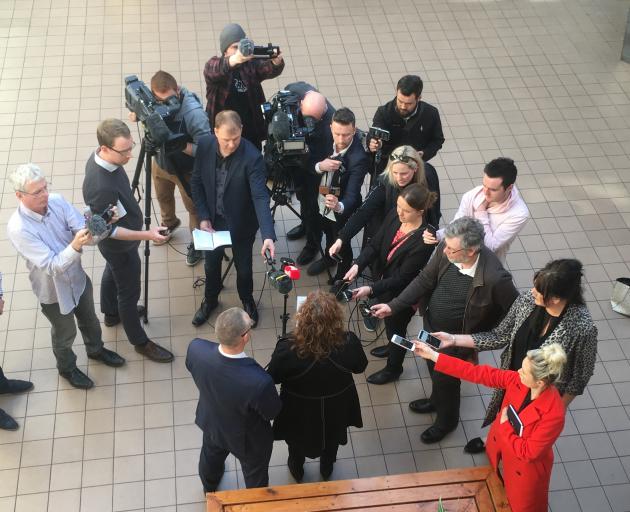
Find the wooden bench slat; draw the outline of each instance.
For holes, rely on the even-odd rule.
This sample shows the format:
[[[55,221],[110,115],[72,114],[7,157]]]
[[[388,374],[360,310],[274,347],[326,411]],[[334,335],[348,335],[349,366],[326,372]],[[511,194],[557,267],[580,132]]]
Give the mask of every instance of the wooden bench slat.
[[[250,489],[247,490],[247,502],[258,501],[266,501],[278,499],[278,495],[282,495],[283,499],[311,497],[333,494],[341,494],[409,487],[415,488],[450,483],[477,481],[485,481],[493,470],[488,466],[480,466],[475,468],[417,473],[325,482],[319,482]],[[230,490],[217,492],[224,505],[243,503],[243,489],[240,490]]]

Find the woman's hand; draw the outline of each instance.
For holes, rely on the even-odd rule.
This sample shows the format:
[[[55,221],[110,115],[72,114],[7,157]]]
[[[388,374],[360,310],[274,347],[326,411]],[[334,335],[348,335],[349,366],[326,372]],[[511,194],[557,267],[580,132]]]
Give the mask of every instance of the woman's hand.
[[[501,424],[505,423],[508,419],[507,410],[508,409],[507,406],[503,408],[501,412],[500,424]]]
[[[439,240],[427,229],[425,229],[422,236],[423,238],[424,243],[428,245],[433,245],[438,244]]]
[[[449,347],[455,346],[455,339],[454,335],[441,331],[437,332],[429,333],[440,341],[440,349],[443,349]]]
[[[354,280],[358,274],[358,265],[354,264],[343,277],[343,280],[346,281],[350,282]]]
[[[440,354],[433,349],[427,344],[414,339],[413,341],[415,345],[414,353],[418,356],[422,357],[422,358],[431,360],[434,362],[436,362]]]
[[[352,294],[352,299],[360,299],[368,297],[371,295],[371,287],[367,286],[362,286],[353,290],[352,289],[353,296]]]

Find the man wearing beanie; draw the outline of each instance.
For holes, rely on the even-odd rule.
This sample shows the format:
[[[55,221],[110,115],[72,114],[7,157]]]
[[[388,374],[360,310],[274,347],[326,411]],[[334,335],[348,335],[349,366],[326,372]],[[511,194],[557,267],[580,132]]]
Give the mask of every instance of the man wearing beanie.
[[[235,110],[242,120],[243,128],[242,136],[261,149],[263,140],[267,137],[266,126],[260,105],[266,101],[261,84],[263,80],[274,78],[280,75],[285,65],[281,53],[271,59],[256,59],[252,56],[245,57],[239,50],[239,42],[247,36],[240,25],[232,23],[224,27],[219,37],[221,56],[212,57],[206,64],[204,70],[207,103],[206,110],[211,124],[221,110]]]

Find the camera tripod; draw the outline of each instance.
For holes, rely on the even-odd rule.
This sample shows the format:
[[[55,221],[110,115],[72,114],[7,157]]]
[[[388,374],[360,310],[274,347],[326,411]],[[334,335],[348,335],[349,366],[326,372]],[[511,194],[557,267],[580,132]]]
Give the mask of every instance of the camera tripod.
[[[296,166],[288,166],[279,161],[273,164],[272,181],[272,186],[269,190],[273,205],[271,209],[272,218],[275,220],[275,216],[278,206],[285,206],[303,223],[303,216],[292,206],[290,198],[289,186],[291,182],[290,176],[292,172],[304,172],[302,167]],[[324,250],[319,243],[319,252],[322,258],[326,257]],[[334,279],[329,268],[325,268],[331,282]]]

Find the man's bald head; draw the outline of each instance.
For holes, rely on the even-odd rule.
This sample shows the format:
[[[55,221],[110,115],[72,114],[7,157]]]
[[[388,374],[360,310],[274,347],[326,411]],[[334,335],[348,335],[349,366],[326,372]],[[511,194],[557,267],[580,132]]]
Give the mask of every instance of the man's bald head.
[[[306,93],[301,103],[300,108],[303,116],[307,116],[312,117],[318,121],[322,119],[327,107],[326,103],[326,99],[321,93],[311,90]]]

